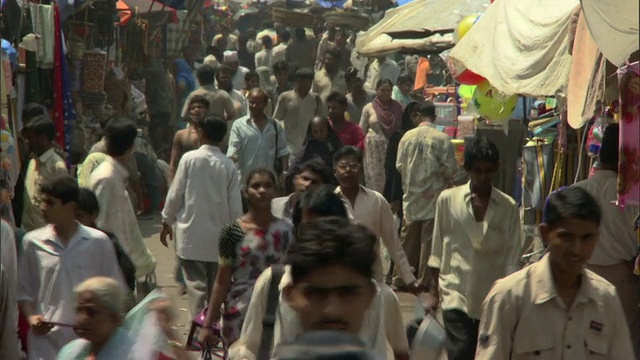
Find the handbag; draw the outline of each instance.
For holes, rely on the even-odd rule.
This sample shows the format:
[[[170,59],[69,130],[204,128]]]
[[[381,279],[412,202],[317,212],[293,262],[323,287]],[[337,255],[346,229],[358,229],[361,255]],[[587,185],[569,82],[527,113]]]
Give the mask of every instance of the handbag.
[[[227,359],[227,347],[221,336],[221,331],[218,324],[214,324],[211,328],[216,335],[220,339],[213,347],[205,346],[198,341],[198,337],[200,332],[204,326],[204,322],[208,311],[208,307],[204,307],[193,319],[190,331],[186,342],[185,349],[192,351],[201,351],[201,358],[205,360],[211,360],[215,356],[221,359]]]

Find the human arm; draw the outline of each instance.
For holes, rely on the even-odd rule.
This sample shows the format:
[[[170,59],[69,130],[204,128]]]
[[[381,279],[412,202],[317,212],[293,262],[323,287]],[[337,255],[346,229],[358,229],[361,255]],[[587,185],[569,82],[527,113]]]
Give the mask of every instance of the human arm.
[[[189,94],[186,99],[180,113],[180,117],[184,119],[188,117],[189,113],[189,104],[192,97],[192,94]]]
[[[443,149],[438,153],[439,157],[439,163],[441,166],[443,176],[447,184],[451,187],[453,186],[453,176],[457,173],[458,169],[458,165],[455,157],[455,153],[453,145],[448,138],[443,140]]]
[[[522,224],[517,206],[513,203],[509,216],[507,224],[508,230],[506,239],[507,243],[505,269],[505,276],[506,276],[517,271],[521,268],[521,257],[524,251],[522,248],[523,239]]]
[[[180,161],[176,172],[176,176],[170,185],[162,212],[162,230],[160,236],[160,241],[165,247],[169,247],[166,239],[168,235],[170,240],[173,240],[173,233],[172,226],[175,222],[177,212],[183,208],[185,201],[184,199],[189,173],[186,163],[186,161]]]
[[[288,147],[285,133],[284,129],[280,123],[276,121],[275,123],[277,128],[277,141],[278,147],[276,151],[277,158],[280,160],[283,171],[287,173],[289,166],[289,159],[290,151]]]
[[[225,93],[224,100],[225,116],[225,120],[228,122],[234,120],[238,117],[237,112],[233,103],[233,101],[229,95]]]
[[[182,135],[182,131],[178,131],[174,136],[171,153],[170,157],[169,168],[169,179],[170,183],[173,182],[174,177],[178,166],[178,157],[181,152],[182,154],[182,144],[181,139]]]
[[[232,126],[229,135],[229,139],[227,149],[227,155],[234,163],[238,162],[239,155],[242,150],[242,143],[239,131],[238,122],[236,121]]]
[[[211,329],[213,325],[221,316],[221,307],[228,294],[231,289],[232,281],[233,268],[231,263],[220,263],[217,272],[216,277],[208,303],[208,310],[203,325],[203,327],[199,335],[199,340],[203,343],[210,343],[215,339]]]
[[[398,233],[390,206],[384,198],[380,194],[379,197],[380,216],[379,220],[380,228],[380,234],[384,245],[387,249],[393,261],[405,284],[409,285],[415,283],[416,279],[409,264],[408,260],[398,238]]]
[[[613,306],[610,315],[612,319],[615,319],[615,324],[612,328],[613,333],[611,337],[611,344],[608,345],[611,352],[608,358],[613,359],[633,359],[634,357],[634,352],[628,325],[627,325],[625,313],[624,313],[619,296],[615,295],[611,300]],[[635,354],[637,356],[640,354]]]
[[[387,340],[393,351],[396,360],[409,360],[409,345],[406,333],[405,325],[403,319],[400,303],[397,297],[389,287],[385,285],[382,285],[380,291],[383,298],[383,312],[385,332]]]
[[[240,184],[240,178],[239,173],[235,165],[233,165],[227,189],[227,193],[229,208],[229,219],[235,219],[241,216],[243,212],[242,209],[242,204]]]
[[[287,104],[285,103],[287,102],[286,98],[283,92],[283,94],[280,94],[277,100],[275,109],[273,114],[273,118],[280,121],[283,121],[283,118],[285,110]]]
[[[28,240],[28,234],[24,239],[24,249],[18,267],[18,295],[17,293],[18,306],[27,319],[30,326],[34,334],[41,336],[45,335],[51,331],[53,325],[47,324],[46,320],[38,307],[38,296],[41,284],[40,283],[38,260],[36,257],[36,251],[34,247],[33,242]]]
[[[365,149],[364,148],[364,139],[365,137],[363,131],[359,125],[355,124],[356,125],[354,128],[355,140],[356,146],[361,150]]]
[[[358,147],[362,149],[364,149],[364,139],[368,131],[369,127],[369,105],[366,105],[363,110],[362,113],[359,125],[362,132],[363,136],[362,140]]]
[[[439,300],[439,275],[443,253],[443,244],[444,240],[443,233],[445,231],[444,224],[444,215],[448,210],[441,194],[436,203],[436,208],[434,222],[434,229],[432,239],[431,253],[427,264],[429,268],[431,284],[431,290],[430,295],[434,297],[436,307]]]
[[[513,304],[512,295],[509,290],[504,288],[501,284],[501,280],[498,280],[493,286],[483,303],[481,319],[478,331],[478,344],[476,352],[476,359],[507,359],[511,358],[511,352],[517,321],[517,305]]]

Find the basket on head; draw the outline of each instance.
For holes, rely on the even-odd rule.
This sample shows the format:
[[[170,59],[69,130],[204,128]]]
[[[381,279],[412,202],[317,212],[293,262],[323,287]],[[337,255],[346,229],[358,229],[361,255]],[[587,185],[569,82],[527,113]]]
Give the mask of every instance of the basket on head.
[[[306,28],[315,26],[318,21],[317,17],[312,14],[304,12],[296,11],[280,8],[272,8],[272,17],[274,22],[283,24],[294,27],[299,27]]]

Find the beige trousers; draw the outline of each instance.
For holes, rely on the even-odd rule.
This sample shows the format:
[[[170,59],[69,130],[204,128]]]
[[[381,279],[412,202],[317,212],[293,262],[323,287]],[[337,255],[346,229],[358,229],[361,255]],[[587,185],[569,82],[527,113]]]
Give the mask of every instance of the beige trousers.
[[[401,233],[401,244],[406,255],[410,266],[414,268],[417,273],[416,277],[419,285],[428,286],[430,281],[429,270],[427,264],[431,251],[434,223],[434,219],[410,222],[404,219],[402,224]],[[401,288],[404,284],[396,269],[394,273],[393,285]]]

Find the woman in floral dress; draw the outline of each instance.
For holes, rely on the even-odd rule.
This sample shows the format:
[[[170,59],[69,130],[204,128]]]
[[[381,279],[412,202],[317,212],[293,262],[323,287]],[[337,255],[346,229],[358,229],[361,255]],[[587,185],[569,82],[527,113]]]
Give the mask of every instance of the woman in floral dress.
[[[209,309],[199,339],[202,343],[212,344],[216,338],[208,328],[221,317],[221,333],[226,345],[229,346],[239,338],[240,333],[255,282],[260,274],[271,265],[282,263],[293,237],[293,226],[289,220],[275,218],[271,212],[271,202],[275,195],[275,178],[272,172],[266,169],[256,169],[248,174],[244,192],[248,202],[249,211],[238,219],[226,225],[221,232],[219,246],[220,259],[218,265],[219,267],[209,303]]]
[[[376,85],[376,98],[364,107],[360,122],[360,127],[365,135],[364,146],[364,169],[365,185],[369,188],[378,192],[383,193],[385,182],[385,158],[390,137],[396,132],[400,132],[401,128],[403,109],[402,105],[391,98],[393,83],[387,79],[381,79]]]

